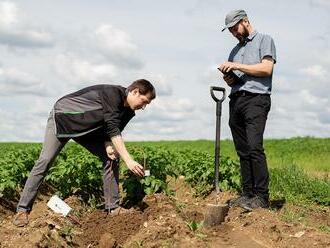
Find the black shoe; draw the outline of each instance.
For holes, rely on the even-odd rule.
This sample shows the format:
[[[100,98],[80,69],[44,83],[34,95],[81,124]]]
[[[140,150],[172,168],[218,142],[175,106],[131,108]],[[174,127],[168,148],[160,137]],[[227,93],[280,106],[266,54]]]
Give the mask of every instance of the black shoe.
[[[255,196],[247,202],[240,204],[240,206],[246,210],[251,211],[258,208],[269,208],[269,203],[268,199],[263,198],[259,196]]]
[[[237,198],[232,199],[228,201],[227,200],[228,205],[230,208],[240,206],[243,204],[247,204],[252,198],[252,197],[247,195],[243,195]]]

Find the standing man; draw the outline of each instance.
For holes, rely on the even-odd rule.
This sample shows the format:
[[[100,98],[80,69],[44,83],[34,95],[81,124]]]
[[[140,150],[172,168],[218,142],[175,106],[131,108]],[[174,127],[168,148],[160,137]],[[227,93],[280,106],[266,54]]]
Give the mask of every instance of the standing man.
[[[125,126],[135,116],[135,110],[144,109],[156,96],[155,89],[151,83],[143,78],[135,81],[127,88],[116,85],[97,85],[88,87],[67,95],[59,99],[55,104],[48,119],[45,136],[42,149],[39,158],[33,168],[27,180],[19,202],[17,208],[17,213],[14,220],[15,226],[24,226],[28,224],[28,215],[31,210],[40,185],[48,170],[54,160],[64,146],[71,138],[84,147],[93,154],[99,157],[103,163],[104,167],[103,185],[105,204],[105,210],[109,213],[119,213],[119,190],[118,186],[119,178],[119,156],[123,159],[129,169],[138,176],[143,176],[144,172],[143,167],[137,162],[132,159],[125,146],[121,133]]]
[[[272,86],[273,67],[276,62],[276,52],[273,39],[268,35],[257,32],[252,26],[245,11],[243,10],[235,10],[228,13],[225,19],[225,26],[222,31],[228,29],[233,36],[237,38],[239,42],[231,51],[228,61],[223,63],[219,66],[219,70],[224,74],[223,78],[231,88],[230,99],[230,115],[229,122],[236,150],[240,160],[242,184],[242,195],[236,199],[228,201],[230,206],[240,206],[248,210],[252,210],[258,208],[269,208],[269,176],[266,159],[263,146],[263,135],[268,114],[271,105],[271,101],[270,97]]]

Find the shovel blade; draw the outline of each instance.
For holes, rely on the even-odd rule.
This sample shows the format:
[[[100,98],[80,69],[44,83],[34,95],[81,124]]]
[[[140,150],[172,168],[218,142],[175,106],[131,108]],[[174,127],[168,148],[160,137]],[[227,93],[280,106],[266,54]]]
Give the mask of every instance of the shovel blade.
[[[206,211],[204,215],[204,219],[203,223],[205,227],[209,227],[213,226],[218,225],[225,221],[225,216],[227,215],[229,208],[227,204],[207,204],[206,209]]]

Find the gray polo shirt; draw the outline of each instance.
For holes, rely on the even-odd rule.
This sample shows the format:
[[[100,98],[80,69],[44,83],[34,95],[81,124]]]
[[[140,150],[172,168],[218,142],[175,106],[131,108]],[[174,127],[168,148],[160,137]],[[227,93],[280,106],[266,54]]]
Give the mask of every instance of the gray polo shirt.
[[[228,61],[234,62],[238,62],[244,64],[256,64],[261,63],[262,59],[266,57],[271,57],[276,64],[276,51],[274,42],[272,38],[268,35],[259,33],[255,31],[248,36],[245,43],[243,44],[240,43],[236,45],[230,53]],[[236,70],[234,71],[242,80],[243,82],[237,83],[233,86],[231,90],[231,94],[243,90],[255,93],[267,94],[271,94],[272,84],[272,75],[265,77],[258,77],[247,75],[240,71]]]

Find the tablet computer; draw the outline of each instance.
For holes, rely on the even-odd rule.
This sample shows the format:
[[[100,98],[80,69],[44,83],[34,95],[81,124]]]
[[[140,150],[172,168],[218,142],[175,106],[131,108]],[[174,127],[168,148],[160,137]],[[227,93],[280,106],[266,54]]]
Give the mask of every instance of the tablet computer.
[[[228,72],[223,72],[218,68],[218,70],[222,73],[223,73],[223,75],[227,76],[227,75],[232,77],[236,79],[234,80],[237,82],[242,82],[242,79],[233,71],[232,70]]]

